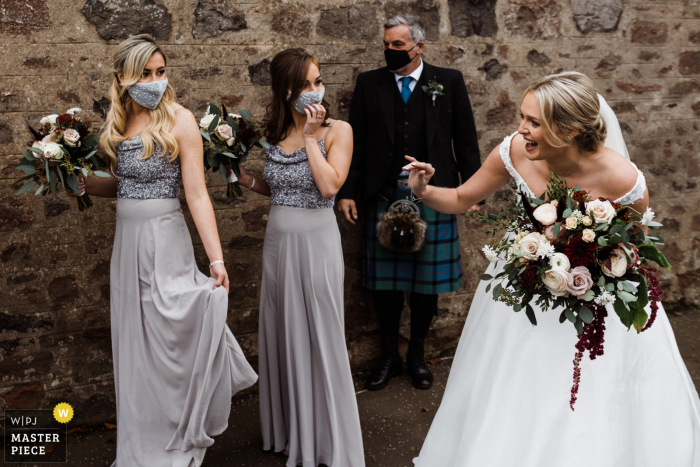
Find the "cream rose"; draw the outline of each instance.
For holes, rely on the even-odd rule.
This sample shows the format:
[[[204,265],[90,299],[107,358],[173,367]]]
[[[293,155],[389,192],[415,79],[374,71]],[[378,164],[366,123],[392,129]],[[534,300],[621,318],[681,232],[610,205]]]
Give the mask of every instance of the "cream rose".
[[[518,243],[519,243],[525,258],[529,260],[535,260],[538,258],[537,253],[541,245],[549,245],[550,243],[545,236],[539,233],[533,232],[523,237]]]
[[[55,125],[58,115],[54,114],[52,114],[45,117],[40,120],[40,124],[44,125],[48,124],[53,125]]]
[[[569,273],[561,269],[552,269],[546,272],[543,282],[546,288],[555,296],[565,296],[569,294],[567,287],[569,277]]]
[[[211,123],[214,119],[216,115],[210,114],[208,114],[203,117],[200,121],[199,126],[202,128],[208,128]]]
[[[536,220],[544,225],[550,225],[556,222],[557,218],[557,208],[549,203],[544,203],[537,207],[534,211],[533,215]]]
[[[550,264],[552,269],[560,269],[568,272],[571,267],[570,261],[566,255],[562,253],[554,253],[549,259]]]
[[[616,249],[611,252],[610,261],[610,268],[606,267],[605,263],[601,264],[601,268],[604,274],[610,277],[621,277],[626,273],[628,264],[625,256],[622,250]]]
[[[590,229],[584,229],[582,233],[582,237],[583,241],[588,242],[590,242],[589,243],[594,241],[596,236],[594,230]]]
[[[557,201],[559,200],[553,200],[549,203],[551,204],[555,207],[558,207],[559,202]]]
[[[592,224],[592,220],[590,216],[583,216],[582,220],[582,224],[585,226],[591,226]]]
[[[583,298],[587,291],[591,289],[594,283],[589,270],[583,266],[579,266],[569,271],[569,276],[567,280],[567,291],[579,299],[583,299]]]
[[[575,216],[571,216],[566,219],[565,225],[568,230],[573,230],[577,227],[578,223],[578,219]]]
[[[44,152],[45,157],[53,159],[63,159],[63,153],[61,149],[60,145],[54,142],[50,142],[45,145]]]
[[[586,204],[586,210],[587,214],[591,215],[597,224],[608,223],[615,217],[615,209],[609,201],[594,200]]]
[[[80,135],[77,130],[71,129],[67,129],[64,133],[64,141],[67,145],[71,147],[75,147],[78,143],[80,139]]]
[[[218,126],[215,130],[215,134],[222,140],[226,141],[232,138],[233,136],[233,131],[232,127],[227,124],[223,124]]]
[[[81,112],[82,109],[77,107],[76,108],[72,108],[66,111],[67,114],[74,115]]]

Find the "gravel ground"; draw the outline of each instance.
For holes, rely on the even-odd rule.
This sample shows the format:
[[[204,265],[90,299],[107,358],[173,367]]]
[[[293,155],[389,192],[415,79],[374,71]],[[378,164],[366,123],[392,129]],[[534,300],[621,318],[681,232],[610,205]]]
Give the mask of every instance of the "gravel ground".
[[[435,375],[435,384],[432,390],[422,391],[414,389],[406,376],[394,380],[387,389],[376,392],[362,391],[363,375],[356,375],[356,388],[362,426],[366,460],[367,466],[396,467],[411,467],[411,459],[417,455],[440,402],[450,369],[451,359],[447,358],[433,365],[432,369]],[[258,415],[258,394],[246,394],[234,397],[229,426],[208,451],[203,467],[256,467],[260,466],[271,467],[284,466],[286,459],[283,455],[262,451]],[[37,467],[49,466],[78,467],[109,467],[115,456],[116,446],[113,441],[116,431],[99,428],[86,433],[71,435],[69,442],[69,460],[67,464],[37,464]],[[700,311],[689,309],[668,313],[682,355],[696,386],[700,388]]]

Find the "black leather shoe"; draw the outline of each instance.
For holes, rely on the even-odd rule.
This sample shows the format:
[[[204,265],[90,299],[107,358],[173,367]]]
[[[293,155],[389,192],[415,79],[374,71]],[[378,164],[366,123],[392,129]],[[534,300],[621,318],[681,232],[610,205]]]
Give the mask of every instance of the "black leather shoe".
[[[368,377],[365,384],[366,389],[371,390],[379,390],[385,388],[393,377],[400,376],[402,369],[402,362],[398,350],[398,337],[382,336],[382,352],[378,364],[372,371]]]
[[[407,367],[413,386],[419,389],[431,389],[433,382],[433,376],[424,357],[424,344],[422,340],[412,340],[409,345],[409,348],[407,356]]]

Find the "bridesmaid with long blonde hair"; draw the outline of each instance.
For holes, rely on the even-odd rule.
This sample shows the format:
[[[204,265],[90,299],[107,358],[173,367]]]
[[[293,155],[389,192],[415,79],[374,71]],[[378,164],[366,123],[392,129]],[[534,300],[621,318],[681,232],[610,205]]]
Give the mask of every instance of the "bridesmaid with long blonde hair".
[[[175,102],[175,91],[166,78],[166,56],[150,35],[132,36],[118,45],[114,55],[114,78],[109,93],[111,105],[100,144],[114,178],[81,180],[81,188],[91,195],[117,198],[117,221],[110,275],[111,318],[118,429],[117,458],[111,467],[196,467],[202,464],[207,447],[213,444],[212,436],[222,433],[227,426],[232,394],[254,384],[257,378],[226,323],[229,284],[213,210],[206,188],[202,162],[203,154],[199,129],[192,113]],[[188,206],[210,262],[210,278],[197,269],[191,238],[177,199],[183,184]]]

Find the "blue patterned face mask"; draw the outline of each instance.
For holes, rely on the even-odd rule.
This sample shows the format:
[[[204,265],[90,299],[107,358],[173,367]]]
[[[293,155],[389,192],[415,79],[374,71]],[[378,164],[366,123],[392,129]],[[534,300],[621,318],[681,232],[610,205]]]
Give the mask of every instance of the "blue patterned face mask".
[[[127,89],[128,92],[132,99],[142,106],[152,110],[156,108],[161,100],[164,93],[168,85],[168,80],[166,77],[165,79],[147,83],[135,83]]]
[[[293,102],[292,101],[292,105],[300,114],[305,114],[304,110],[308,104],[321,104],[323,100],[325,93],[325,86],[321,90],[317,91],[313,91],[300,94],[298,98]],[[289,90],[287,100],[291,97],[291,92]]]

